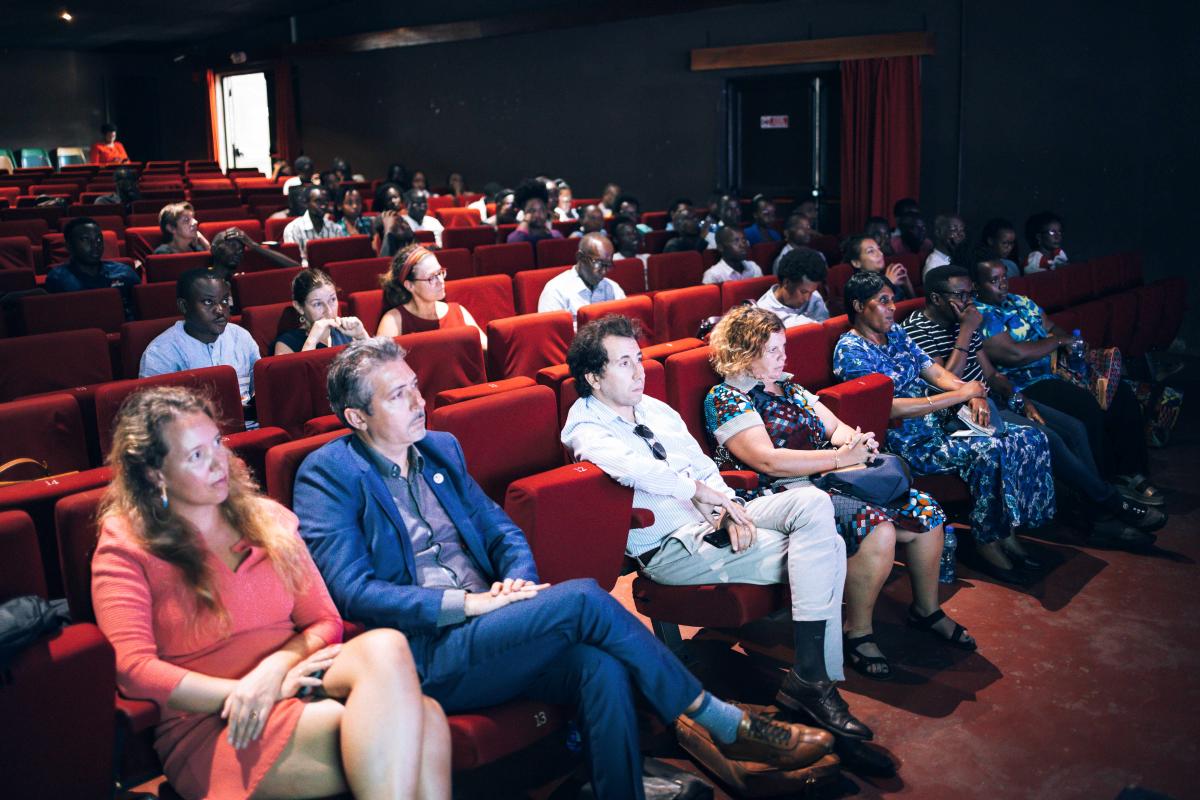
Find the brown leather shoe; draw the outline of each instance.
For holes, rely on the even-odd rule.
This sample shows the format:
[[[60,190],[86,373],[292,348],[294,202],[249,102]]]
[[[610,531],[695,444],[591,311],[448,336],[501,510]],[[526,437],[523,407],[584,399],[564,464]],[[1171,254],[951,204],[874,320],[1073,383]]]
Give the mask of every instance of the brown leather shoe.
[[[716,743],[720,752],[728,759],[761,763],[785,769],[799,768],[811,764],[832,751],[835,738],[827,731],[794,723],[784,723],[750,711],[745,711],[738,729],[738,739],[730,745]]]

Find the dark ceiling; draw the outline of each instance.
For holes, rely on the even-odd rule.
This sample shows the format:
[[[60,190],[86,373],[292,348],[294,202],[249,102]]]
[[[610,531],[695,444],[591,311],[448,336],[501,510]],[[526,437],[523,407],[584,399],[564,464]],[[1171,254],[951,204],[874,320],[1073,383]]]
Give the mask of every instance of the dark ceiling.
[[[589,7],[594,10],[609,5],[599,0],[576,0],[569,5],[549,0],[456,0],[452,3],[422,2],[371,3],[304,0],[218,0],[214,2],[183,3],[160,0],[28,0],[10,3],[0,15],[0,47],[122,51],[160,51],[220,45],[224,39],[243,40],[250,38],[282,46],[289,41],[288,17],[297,16],[300,41],[311,41],[336,35],[491,18],[511,17],[570,8],[586,21]],[[671,2],[671,10],[685,10],[690,3]],[[65,23],[59,16],[66,9],[75,19]]]

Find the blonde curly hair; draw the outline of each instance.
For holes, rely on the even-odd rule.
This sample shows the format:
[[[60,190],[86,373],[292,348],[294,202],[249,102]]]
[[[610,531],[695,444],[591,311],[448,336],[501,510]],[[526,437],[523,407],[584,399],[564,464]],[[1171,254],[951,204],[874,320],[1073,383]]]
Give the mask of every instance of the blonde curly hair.
[[[783,323],[775,313],[751,304],[743,304],[730,309],[715,326],[709,337],[710,363],[715,372],[725,378],[747,373],[751,363],[761,355],[771,335],[785,330]]]

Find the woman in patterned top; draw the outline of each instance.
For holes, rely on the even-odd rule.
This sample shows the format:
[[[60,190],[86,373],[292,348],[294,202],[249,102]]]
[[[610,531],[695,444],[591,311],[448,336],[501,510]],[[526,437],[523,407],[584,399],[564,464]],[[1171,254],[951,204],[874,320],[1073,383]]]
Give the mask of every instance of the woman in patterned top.
[[[887,432],[887,449],[906,458],[917,474],[957,473],[968,485],[975,503],[970,518],[982,569],[1005,582],[1027,584],[1040,565],[1027,554],[1013,532],[1018,527],[1036,527],[1047,523],[1055,513],[1055,495],[1047,437],[1032,428],[1014,426],[991,436],[958,437],[947,434],[936,411],[967,405],[976,424],[990,424],[985,386],[975,381],[960,381],[920,350],[901,327],[894,324],[894,287],[878,274],[860,271],[847,282],[844,298],[852,329],[841,336],[834,350],[833,371],[842,381],[878,372],[892,379],[894,386],[891,416],[901,424]]]
[[[791,485],[806,484],[817,473],[865,463],[878,448],[873,433],[864,433],[845,424],[785,372],[785,326],[773,312],[745,304],[727,312],[710,336],[712,366],[725,380],[709,392],[705,402],[706,426],[717,442],[717,460],[759,473],[759,486],[754,495],[784,490]],[[976,644],[963,628],[939,610],[938,573],[944,537],[944,513],[930,495],[912,489],[905,500],[893,507],[884,507],[841,494],[831,493],[836,522],[848,554],[844,632],[847,661],[866,677],[884,681],[892,677],[891,667],[874,642],[872,620],[875,603],[894,562],[896,541],[905,543],[914,599],[908,615],[913,625],[931,631],[961,649],[973,650]]]

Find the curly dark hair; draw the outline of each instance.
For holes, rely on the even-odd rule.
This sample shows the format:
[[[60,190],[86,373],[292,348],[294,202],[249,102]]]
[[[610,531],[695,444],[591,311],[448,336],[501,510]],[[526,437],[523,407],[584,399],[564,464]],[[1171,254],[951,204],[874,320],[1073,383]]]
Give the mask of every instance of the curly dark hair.
[[[846,283],[843,292],[843,297],[846,313],[852,326],[859,312],[854,306],[855,301],[864,305],[885,287],[895,292],[895,286],[881,274],[861,270],[855,272]]]
[[[541,200],[544,205],[549,205],[549,196],[544,182],[531,179],[523,182],[516,189],[514,195],[514,205],[516,209],[523,211],[527,202],[532,199],[536,198]]]
[[[567,353],[567,364],[576,383],[576,392],[581,397],[592,396],[592,388],[586,379],[587,375],[602,375],[607,364],[607,352],[603,342],[605,338],[611,336],[637,339],[640,335],[640,328],[637,321],[621,315],[610,314],[585,325],[578,330]]]

